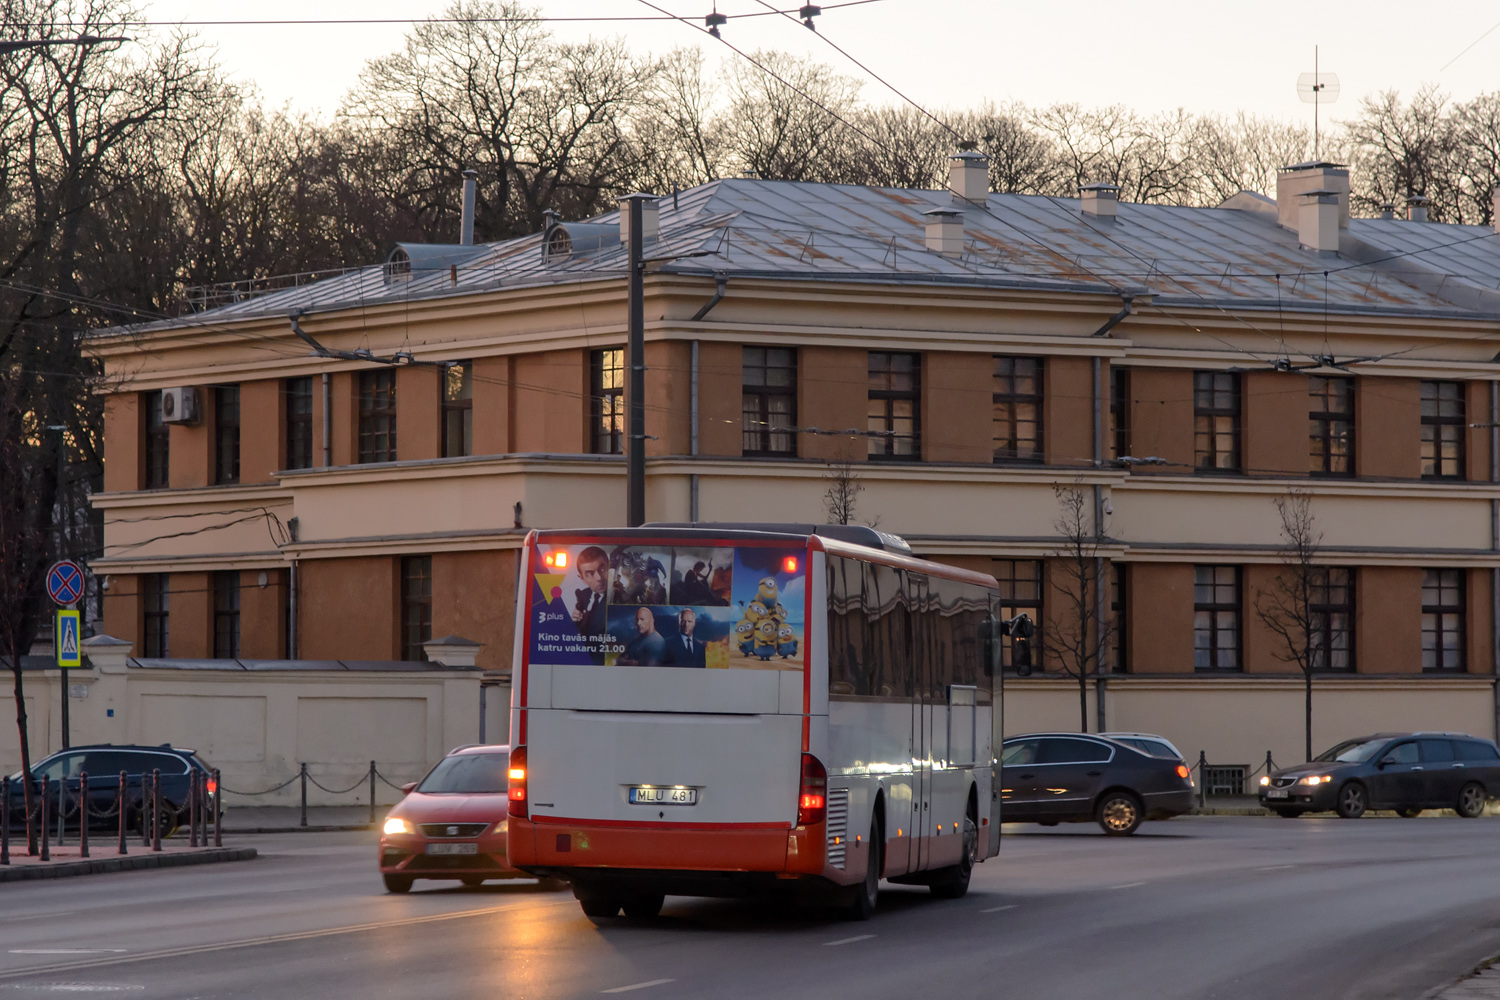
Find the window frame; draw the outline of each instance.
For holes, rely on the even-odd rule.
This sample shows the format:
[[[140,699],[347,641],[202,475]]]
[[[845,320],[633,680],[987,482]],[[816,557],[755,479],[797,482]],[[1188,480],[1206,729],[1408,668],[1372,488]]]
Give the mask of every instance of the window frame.
[[[283,384],[284,442],[285,451],[284,458],[285,468],[289,470],[313,468],[314,462],[314,396],[312,375],[285,379]]]
[[[214,421],[214,485],[236,485],[240,481],[241,405],[240,385],[217,385],[213,389]]]
[[[1122,457],[1131,455],[1130,400],[1130,369],[1123,366],[1111,365],[1109,369],[1110,376],[1109,387],[1110,392],[1108,417],[1109,421],[1108,436],[1113,452],[1112,457],[1117,460]]]
[[[440,453],[443,458],[468,457],[473,454],[473,397],[473,360],[463,360],[440,369],[439,389],[440,426],[441,430]],[[454,395],[454,372],[458,373],[459,395]]]
[[[170,483],[170,425],[165,423],[162,406],[163,398],[162,389],[140,394],[144,412],[142,480],[144,490],[169,488]]]
[[[1023,612],[1031,616],[1034,632],[1030,640],[1032,665],[1031,670],[1038,673],[1044,670],[1043,651],[1045,599],[1045,565],[1042,559],[1001,557],[993,560],[992,573],[998,584],[998,613],[1001,620],[1008,620]],[[1014,674],[1017,670],[1012,663],[1013,643],[1002,643],[1001,671]],[[1017,596],[1022,586],[1034,588],[1034,597]],[[1020,575],[1021,568],[1028,565],[1033,569],[1029,575]]]
[[[1447,674],[1467,673],[1467,573],[1462,568],[1425,568],[1421,598],[1422,628],[1422,669],[1424,673]],[[1443,654],[1450,651],[1455,652],[1456,666],[1449,667],[1442,664]],[[1452,604],[1442,603],[1445,590],[1451,590],[1456,598]],[[1451,632],[1456,640],[1450,645],[1440,641]],[[1452,586],[1443,583],[1443,576],[1452,574]],[[1428,600],[1435,588],[1437,603]],[[1429,627],[1430,616],[1435,616],[1434,627]],[[1437,579],[1435,586],[1428,583],[1435,575]],[[1429,636],[1435,637],[1438,641],[1430,644]],[[1433,662],[1429,666],[1429,653]]]
[[[1422,380],[1419,388],[1420,400],[1419,404],[1421,428],[1421,478],[1432,480],[1461,480],[1466,477],[1467,415],[1466,382],[1452,380]],[[1445,473],[1442,449],[1445,429],[1456,429],[1454,471]],[[1458,416],[1442,414],[1443,391],[1450,387],[1455,390]],[[1434,465],[1435,471],[1427,472],[1429,461]],[[1429,386],[1434,390],[1433,397],[1428,396]],[[1433,413],[1429,414],[1429,401],[1433,404]]]
[[[170,575],[163,573],[141,574],[137,577],[142,619],[142,658],[168,658],[170,654]]]
[[[1356,389],[1353,377],[1309,375],[1309,445],[1310,473],[1315,476],[1335,478],[1355,477]],[[1330,404],[1338,394],[1339,387],[1345,390],[1344,399],[1348,408],[1340,410],[1330,409]],[[1343,455],[1335,455],[1335,442],[1342,439]],[[1342,433],[1335,431],[1342,424]],[[1336,468],[1341,460],[1343,468]]]
[[[1129,565],[1117,560],[1109,560],[1111,588],[1109,606],[1112,622],[1111,646],[1112,661],[1109,665],[1112,672],[1122,674],[1129,672],[1128,633]]]
[[[920,352],[868,351],[867,356],[867,429],[870,433],[866,458],[872,461],[921,461],[921,378],[922,356]],[[904,374],[895,370],[894,364],[897,358],[911,359],[910,387],[905,389],[894,388],[896,376]],[[895,434],[896,421],[907,418],[896,415],[897,403],[910,403],[910,434]],[[910,450],[906,452],[898,451],[900,442],[908,442]],[[877,359],[884,359],[884,367],[877,370]]]
[[[1243,596],[1244,598],[1242,566],[1222,564],[1194,564],[1194,579],[1193,670],[1198,673],[1219,674],[1244,672],[1243,657],[1244,629]],[[1234,641],[1232,646],[1225,646],[1218,641],[1225,628],[1221,625],[1219,615],[1232,614]],[[1223,570],[1232,571],[1232,581],[1227,584],[1212,578],[1207,584],[1200,582],[1199,573],[1205,570],[1211,571],[1214,578]],[[1225,586],[1232,587],[1233,599],[1228,601],[1218,600],[1218,589]],[[1200,589],[1203,585],[1213,588],[1212,600],[1200,600]],[[1233,664],[1225,664],[1218,662],[1225,652],[1232,654]],[[1207,615],[1207,629],[1200,625],[1199,615]],[[1208,662],[1199,664],[1200,651],[1206,653]],[[1200,646],[1199,639],[1200,634],[1207,634],[1208,642]]]
[[[432,555],[401,556],[399,567],[400,577],[400,609],[399,636],[403,660],[425,661],[426,657],[422,644],[432,639]]]
[[[395,369],[385,368],[358,372],[358,435],[357,464],[368,464],[396,461],[398,456],[397,431],[397,382]]]
[[[1219,475],[1241,473],[1243,469],[1242,434],[1243,394],[1240,373],[1209,370],[1193,372],[1194,456],[1194,473]],[[1227,453],[1219,449],[1220,439],[1227,435],[1230,441]],[[1228,420],[1228,432],[1216,425],[1223,420]]]
[[[749,457],[796,457],[798,453],[797,405],[799,353],[797,347],[746,345],[742,348],[742,455]],[[789,364],[771,364],[771,352],[785,352],[790,358]],[[771,372],[789,372],[789,380],[784,384],[773,384],[770,379]],[[785,401],[788,408],[784,413],[772,413],[773,400]],[[750,374],[754,370],[763,374],[759,382],[750,382]],[[787,422],[784,428],[778,429],[775,417],[785,417]],[[752,363],[752,352],[759,352],[762,361],[758,364]],[[786,446],[782,448],[774,447],[778,438],[785,438]]]
[[[1312,642],[1313,661],[1310,665],[1314,672],[1343,674],[1356,672],[1355,586],[1356,576],[1354,569],[1349,567],[1317,567],[1314,577],[1309,581],[1309,619],[1317,635]],[[1341,632],[1344,638],[1344,666],[1330,666],[1327,660],[1327,651],[1334,648],[1334,642]],[[1343,602],[1336,602],[1329,596],[1335,587],[1343,589],[1344,597]],[[1338,630],[1332,626],[1333,617],[1342,615],[1344,619],[1344,627]],[[1337,573],[1345,574],[1343,583],[1334,583],[1332,576]]]
[[[213,596],[213,635],[214,659],[235,659],[239,656],[241,641],[241,582],[239,570],[215,571],[212,582]]]
[[[617,348],[591,349],[589,357],[590,381],[589,447],[592,454],[623,454],[625,450],[626,421],[625,400],[625,349]],[[619,363],[606,366],[605,361],[616,355]],[[607,375],[613,375],[612,384]]]
[[[1045,464],[1044,406],[1045,402],[1045,358],[1025,355],[992,355],[992,461],[996,464]],[[1023,452],[1022,427],[1029,423],[1033,429]],[[1019,391],[1017,387],[1023,380],[1031,380],[1033,392]],[[1030,407],[1031,420],[1022,420],[1020,413]],[[1006,407],[1006,416],[1001,415],[1001,407]]]

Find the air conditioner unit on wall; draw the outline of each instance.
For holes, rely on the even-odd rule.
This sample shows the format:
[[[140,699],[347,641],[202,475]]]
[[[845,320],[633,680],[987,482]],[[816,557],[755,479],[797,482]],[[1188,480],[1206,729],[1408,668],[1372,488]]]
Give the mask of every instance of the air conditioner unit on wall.
[[[199,400],[197,390],[192,387],[162,389],[162,418],[164,423],[173,424],[197,424],[200,419]]]

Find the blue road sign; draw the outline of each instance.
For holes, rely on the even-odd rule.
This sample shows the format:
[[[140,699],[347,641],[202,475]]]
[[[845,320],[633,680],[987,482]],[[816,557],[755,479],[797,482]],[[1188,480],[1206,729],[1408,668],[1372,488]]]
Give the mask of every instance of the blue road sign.
[[[77,610],[62,609],[56,612],[55,649],[57,665],[61,668],[81,667],[81,647],[80,643],[81,623],[81,613]]]
[[[51,565],[46,578],[46,584],[48,595],[54,603],[63,606],[75,605],[82,598],[84,587],[84,580],[82,571],[78,564],[70,560],[63,560]]]

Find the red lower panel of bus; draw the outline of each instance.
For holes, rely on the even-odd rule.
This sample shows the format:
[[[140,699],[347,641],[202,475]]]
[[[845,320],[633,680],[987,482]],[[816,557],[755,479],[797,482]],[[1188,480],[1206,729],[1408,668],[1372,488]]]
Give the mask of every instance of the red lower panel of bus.
[[[543,817],[527,820],[511,817],[508,838],[510,863],[519,866],[624,868],[686,870],[820,873],[824,867],[823,827],[789,828],[784,824],[728,824],[666,825]]]

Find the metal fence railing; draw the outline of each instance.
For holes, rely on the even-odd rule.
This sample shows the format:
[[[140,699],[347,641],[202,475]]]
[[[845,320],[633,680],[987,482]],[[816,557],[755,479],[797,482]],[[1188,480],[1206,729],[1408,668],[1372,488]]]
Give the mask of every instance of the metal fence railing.
[[[398,792],[402,792],[402,784],[393,781],[379,771],[376,761],[371,760],[365,773],[345,788],[329,788],[310,773],[308,762],[299,763],[298,773],[269,788],[256,791],[247,791],[220,787],[221,791],[228,794],[250,798],[262,797],[279,792],[295,783],[299,783],[300,826],[308,826],[308,798],[309,786],[315,787],[328,795],[336,796],[352,794],[367,786],[368,792],[369,822],[373,824],[376,819],[378,782]],[[348,805],[359,805],[358,800]]]
[[[1264,762],[1252,769],[1247,764],[1209,764],[1205,751],[1200,750],[1198,761],[1191,768],[1189,773],[1195,773],[1199,807],[1205,807],[1207,797],[1236,797],[1256,794],[1253,780],[1262,773],[1268,775],[1276,769],[1271,751],[1267,750]]]

